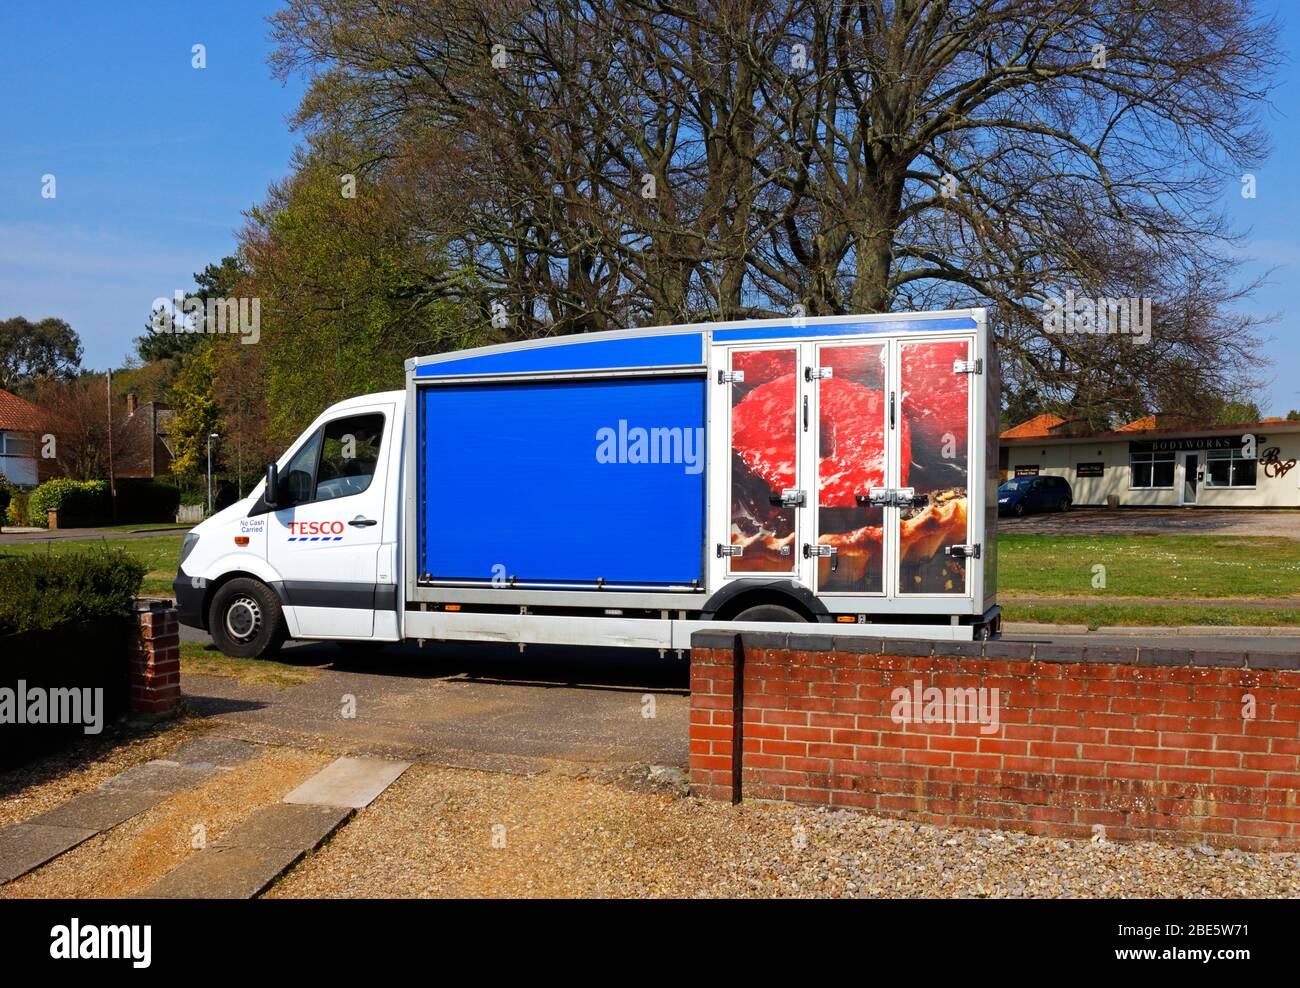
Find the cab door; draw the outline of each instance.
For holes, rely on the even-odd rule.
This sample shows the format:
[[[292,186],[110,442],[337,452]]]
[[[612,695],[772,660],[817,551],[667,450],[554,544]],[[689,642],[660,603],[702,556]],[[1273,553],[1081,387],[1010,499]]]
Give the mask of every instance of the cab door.
[[[296,638],[369,638],[374,631],[386,495],[388,452],[395,428],[393,404],[353,407],[320,425],[296,450],[281,472],[282,506],[271,512],[267,535],[268,560],[282,581],[282,594]]]

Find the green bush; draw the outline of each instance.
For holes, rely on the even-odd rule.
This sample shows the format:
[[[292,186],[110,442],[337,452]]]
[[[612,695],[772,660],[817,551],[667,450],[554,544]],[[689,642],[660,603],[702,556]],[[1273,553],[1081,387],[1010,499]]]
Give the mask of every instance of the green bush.
[[[5,518],[12,494],[12,487],[6,476],[0,473],[0,519]]]
[[[145,566],[122,548],[106,548],[70,553],[31,555],[0,563],[0,635],[49,630],[85,622],[117,617],[128,618],[145,574]],[[0,656],[6,651],[0,645]]]
[[[6,512],[6,524],[15,527],[24,527],[30,525],[28,506],[30,494],[13,490]]]
[[[171,484],[155,480],[128,479],[117,481],[117,521],[122,522],[136,522],[173,521],[181,496],[179,488]]]
[[[28,505],[28,512],[31,524],[38,527],[47,527],[49,510],[59,510],[64,521],[81,520],[103,520],[109,516],[108,483],[100,480],[78,481],[66,478],[57,478],[41,484],[31,494]]]

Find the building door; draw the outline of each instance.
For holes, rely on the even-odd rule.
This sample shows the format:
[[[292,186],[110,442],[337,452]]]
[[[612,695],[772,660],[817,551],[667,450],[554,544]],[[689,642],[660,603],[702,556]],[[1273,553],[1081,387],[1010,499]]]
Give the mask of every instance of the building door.
[[[1195,505],[1197,501],[1199,474],[1199,453],[1186,453],[1184,459],[1184,480],[1180,505]]]

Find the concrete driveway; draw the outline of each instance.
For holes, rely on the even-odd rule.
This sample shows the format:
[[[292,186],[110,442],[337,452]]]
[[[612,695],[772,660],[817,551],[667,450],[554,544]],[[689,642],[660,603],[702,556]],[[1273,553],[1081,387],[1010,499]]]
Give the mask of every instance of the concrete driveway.
[[[278,661],[317,669],[314,680],[287,688],[251,684],[227,677],[184,675],[181,683],[191,711],[218,721],[223,735],[267,743],[306,746],[341,754],[361,754],[485,770],[528,772],[556,768],[604,777],[647,765],[687,765],[688,662],[652,652],[530,646],[522,655],[514,646],[480,645],[394,646],[372,656],[350,656],[329,643],[287,644]],[[186,640],[208,641],[206,634],[183,628]]]
[[[998,519],[999,532],[1009,534],[1094,535],[1204,535],[1267,536],[1300,539],[1300,510],[1236,511],[1189,508],[1159,509],[1118,509],[1076,508],[1064,513],[1042,513],[1023,517],[1003,516]]]

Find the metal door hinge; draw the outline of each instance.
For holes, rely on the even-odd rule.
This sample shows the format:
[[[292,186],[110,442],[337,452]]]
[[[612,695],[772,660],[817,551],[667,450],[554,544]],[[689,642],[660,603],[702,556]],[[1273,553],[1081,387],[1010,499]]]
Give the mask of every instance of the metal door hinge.
[[[945,547],[944,554],[951,557],[981,558],[981,544],[966,544],[964,545],[953,545]]]
[[[779,494],[774,494],[769,496],[769,500],[772,505],[784,507],[802,507],[806,505],[806,492],[799,489],[785,489]]]
[[[972,361],[968,360],[954,360],[953,367],[953,373],[959,374],[966,373],[981,374],[983,369],[983,362],[982,358],[978,358]]]
[[[745,375],[743,370],[730,371],[722,370],[718,370],[718,381],[720,384],[739,383],[744,383],[745,379]]]
[[[719,558],[734,557],[739,557],[743,556],[743,546],[738,546],[726,545],[719,543],[717,546],[717,555]]]
[[[827,367],[805,367],[805,380],[810,382],[816,380],[831,379],[833,376],[833,368]]]

